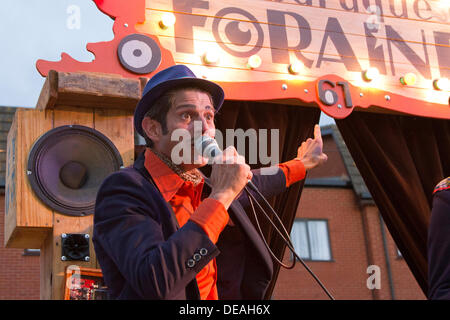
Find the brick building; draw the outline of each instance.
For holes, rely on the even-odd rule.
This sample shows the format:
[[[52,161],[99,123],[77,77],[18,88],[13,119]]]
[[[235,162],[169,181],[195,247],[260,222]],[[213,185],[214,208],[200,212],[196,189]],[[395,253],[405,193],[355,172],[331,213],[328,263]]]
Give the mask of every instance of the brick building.
[[[425,297],[397,249],[359,173],[354,164],[335,125],[322,128],[324,148],[329,157],[327,165],[315,170],[308,175],[294,222],[292,238],[297,251],[336,299],[424,299]],[[6,138],[14,113],[14,108],[2,108],[0,114],[0,222],[0,300],[9,299],[39,299],[40,271],[39,250],[12,249],[4,247],[4,199],[6,148]],[[327,297],[299,262],[293,270],[281,269],[272,299],[327,299]],[[379,266],[380,282],[368,281],[380,288],[370,290],[367,286],[368,278],[375,274],[369,266]],[[291,258],[290,253],[286,250],[284,261],[288,262]]]
[[[324,151],[328,156],[327,164],[308,173],[293,226],[292,239],[297,252],[330,292],[337,299],[426,299],[424,295],[397,248],[378,210],[335,125],[322,128]],[[297,263],[293,270],[281,269],[273,294],[273,299],[328,299],[325,293],[301,264]],[[284,260],[286,264],[292,259],[289,250],[286,250]],[[374,270],[379,267],[380,282],[376,284]],[[377,288],[370,290],[367,286],[368,279],[370,284]]]

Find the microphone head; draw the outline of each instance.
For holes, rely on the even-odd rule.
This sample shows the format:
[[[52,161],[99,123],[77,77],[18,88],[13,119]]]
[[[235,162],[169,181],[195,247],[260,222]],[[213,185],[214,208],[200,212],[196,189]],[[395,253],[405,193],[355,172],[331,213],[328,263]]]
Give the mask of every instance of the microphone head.
[[[194,147],[196,151],[204,157],[210,159],[212,159],[217,156],[221,154],[222,152],[219,147],[216,140],[208,136],[204,135],[203,135],[199,137],[194,141]]]

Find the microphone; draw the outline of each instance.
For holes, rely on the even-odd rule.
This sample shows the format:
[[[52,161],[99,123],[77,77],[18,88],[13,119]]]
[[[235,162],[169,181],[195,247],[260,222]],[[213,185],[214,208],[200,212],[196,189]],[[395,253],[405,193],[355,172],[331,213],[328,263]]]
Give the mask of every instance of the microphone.
[[[213,138],[208,136],[203,135],[199,137],[194,141],[194,146],[195,150],[201,154],[202,156],[211,160],[216,157],[222,154],[222,151],[218,145],[217,141]],[[255,191],[259,192],[257,188],[251,181],[252,180],[248,180],[247,185]]]
[[[216,140],[215,139],[208,136],[203,135],[199,137],[194,141],[194,146],[195,150],[201,154],[202,156],[207,158],[211,160],[222,153],[222,151],[219,147]]]

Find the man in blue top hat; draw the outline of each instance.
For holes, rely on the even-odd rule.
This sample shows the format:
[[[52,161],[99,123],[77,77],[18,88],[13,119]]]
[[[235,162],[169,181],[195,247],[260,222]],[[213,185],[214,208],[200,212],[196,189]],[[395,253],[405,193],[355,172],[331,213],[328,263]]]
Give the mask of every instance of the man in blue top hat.
[[[187,66],[176,65],[159,72],[150,79],[136,108],[134,118],[135,128],[147,141],[146,151],[140,155],[133,166],[110,175],[103,183],[98,192],[94,220],[94,246],[111,298],[120,299],[262,299],[272,278],[273,264],[268,251],[244,210],[249,203],[246,194],[242,191],[250,178],[264,196],[270,197],[282,192],[293,183],[304,178],[305,172],[325,162],[327,157],[322,151],[320,128],[316,125],[314,139],[306,140],[298,150],[297,158],[277,166],[271,175],[264,175],[258,170],[251,170],[234,147],[228,147],[216,159],[218,163],[212,165],[211,178],[206,178],[197,170],[208,163],[208,159],[196,154],[193,141],[188,141],[189,149],[184,149],[183,153],[193,153],[194,158],[184,154],[181,161],[174,161],[172,154],[178,142],[173,142],[173,134],[178,130],[184,130],[191,137],[195,136],[195,123],[200,124],[201,134],[214,138],[214,117],[224,101],[224,93],[221,87],[212,82],[196,77]]]

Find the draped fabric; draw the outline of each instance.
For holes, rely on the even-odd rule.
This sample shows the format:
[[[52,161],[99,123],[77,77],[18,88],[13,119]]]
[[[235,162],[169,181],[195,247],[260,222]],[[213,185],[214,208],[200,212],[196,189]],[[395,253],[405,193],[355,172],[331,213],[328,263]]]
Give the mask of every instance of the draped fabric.
[[[427,293],[427,233],[431,209],[432,192],[435,185],[444,178],[450,175],[450,121],[440,119],[420,118],[403,115],[393,115],[363,112],[353,112],[350,116],[342,120],[336,120],[337,125],[354,160],[390,232],[409,267],[425,294]]]
[[[266,150],[262,153],[262,157],[256,157],[258,163],[254,163],[255,158],[250,151],[255,152],[255,146],[246,141],[246,149],[245,156],[252,169],[287,161],[296,157],[298,148],[302,142],[313,135],[314,125],[319,122],[320,112],[318,108],[305,107],[248,101],[226,101],[216,117],[216,127],[224,136],[224,146],[233,144],[226,141],[226,129],[241,129],[245,132],[249,129],[255,129],[258,137],[258,153],[261,153],[259,142],[265,140],[264,135],[260,135],[259,129],[267,129],[267,137],[268,145]],[[304,182],[293,184],[286,192],[268,200],[280,217],[286,229],[290,231],[293,223]],[[258,216],[267,242],[278,259],[282,260],[286,246],[281,238],[275,234],[275,230],[263,216],[260,212]],[[279,161],[276,163],[261,163],[261,161],[266,162],[265,155],[271,157],[272,143],[278,143],[278,157]],[[266,294],[266,299],[270,299],[279,273],[280,265],[274,264],[274,276]],[[279,140],[271,141],[271,129],[279,130]],[[254,223],[253,214],[249,210],[248,215]]]

